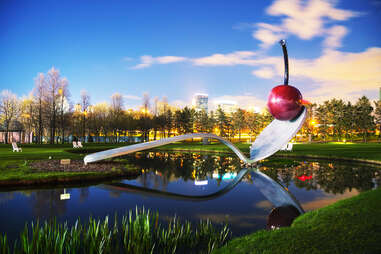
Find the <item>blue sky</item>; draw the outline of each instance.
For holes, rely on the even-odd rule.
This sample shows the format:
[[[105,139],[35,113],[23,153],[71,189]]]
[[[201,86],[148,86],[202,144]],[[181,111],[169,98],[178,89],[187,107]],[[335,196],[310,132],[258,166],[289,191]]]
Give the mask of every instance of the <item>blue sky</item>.
[[[93,103],[108,101],[113,93],[118,92],[125,96],[127,107],[141,104],[142,93],[147,92],[153,98],[167,96],[169,102],[181,105],[190,103],[192,95],[197,92],[208,93],[211,102],[222,99],[235,100],[244,108],[250,105],[263,106],[272,87],[281,84],[283,69],[282,51],[277,41],[287,39],[290,59],[290,84],[298,87],[307,100],[319,102],[335,97],[354,101],[363,94],[376,100],[381,82],[381,0],[360,1],[286,0],[264,1],[34,1],[18,1],[2,0],[0,4],[0,90],[8,89],[20,96],[28,94],[34,88],[34,79],[40,71],[45,73],[53,66],[59,69],[62,75],[68,79],[73,102],[79,102],[80,90],[87,90]]]

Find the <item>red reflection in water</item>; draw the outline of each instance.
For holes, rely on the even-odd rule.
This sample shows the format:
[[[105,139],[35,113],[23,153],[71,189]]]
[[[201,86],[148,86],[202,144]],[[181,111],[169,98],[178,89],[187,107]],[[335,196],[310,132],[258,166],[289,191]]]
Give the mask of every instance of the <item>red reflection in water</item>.
[[[302,176],[298,176],[297,178],[302,181],[304,181],[312,179],[313,176],[309,176],[303,175]]]

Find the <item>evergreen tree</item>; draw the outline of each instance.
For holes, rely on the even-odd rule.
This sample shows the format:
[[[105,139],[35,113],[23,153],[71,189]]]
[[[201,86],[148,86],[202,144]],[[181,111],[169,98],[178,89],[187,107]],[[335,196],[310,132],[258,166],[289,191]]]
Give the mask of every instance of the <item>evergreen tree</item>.
[[[374,127],[374,117],[370,114],[372,114],[373,108],[369,100],[366,96],[363,96],[356,102],[355,107],[355,125],[360,133],[362,133],[363,138],[363,142],[367,142],[367,138],[369,130]]]

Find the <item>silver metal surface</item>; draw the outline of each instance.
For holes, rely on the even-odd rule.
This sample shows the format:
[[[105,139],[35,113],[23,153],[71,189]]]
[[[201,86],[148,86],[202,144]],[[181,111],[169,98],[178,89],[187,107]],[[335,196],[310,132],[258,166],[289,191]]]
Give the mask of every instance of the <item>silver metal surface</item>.
[[[276,207],[291,205],[298,209],[301,214],[305,213],[303,209],[295,197],[283,186],[258,170],[252,170],[251,173],[254,185],[256,185],[263,195]]]
[[[105,159],[124,155],[136,152],[153,148],[165,145],[171,143],[188,139],[197,138],[207,138],[216,139],[220,141],[227,146],[243,161],[249,161],[249,159],[235,146],[230,142],[216,135],[207,133],[193,133],[191,134],[187,134],[158,140],[149,142],[141,143],[123,147],[108,150],[87,155],[84,159],[85,164]]]
[[[287,144],[297,133],[302,126],[306,118],[308,109],[304,108],[302,113],[296,119],[289,121],[283,121],[275,119],[261,132],[253,143],[250,150],[250,160],[254,162],[264,159],[270,156],[275,153]]]
[[[304,108],[302,113],[295,120],[287,121],[274,120],[261,132],[250,148],[250,159],[245,156],[237,147],[227,140],[214,134],[204,133],[195,133],[182,135],[149,142],[141,143],[123,147],[108,150],[87,155],[84,159],[85,164],[109,158],[116,157],[169,144],[175,142],[195,138],[209,138],[218,140],[227,146],[243,161],[247,164],[251,164],[268,157],[275,153],[291,140],[302,126],[305,120],[307,113],[306,107]]]

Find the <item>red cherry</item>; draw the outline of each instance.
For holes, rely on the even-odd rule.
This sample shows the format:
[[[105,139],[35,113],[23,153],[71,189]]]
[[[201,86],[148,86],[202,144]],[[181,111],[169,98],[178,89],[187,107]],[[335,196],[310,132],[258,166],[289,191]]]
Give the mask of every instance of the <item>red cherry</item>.
[[[276,119],[281,120],[291,120],[295,118],[299,113],[303,107],[302,102],[302,96],[299,90],[293,86],[287,85],[280,85],[273,88],[270,93],[267,104],[269,111]]]
[[[300,113],[303,106],[302,103],[303,102],[301,93],[297,88],[288,85],[289,74],[288,65],[288,55],[285,40],[281,40],[280,43],[282,46],[284,58],[285,70],[284,81],[284,85],[280,85],[272,89],[269,96],[267,104],[270,112],[276,119],[281,120],[292,120]]]

